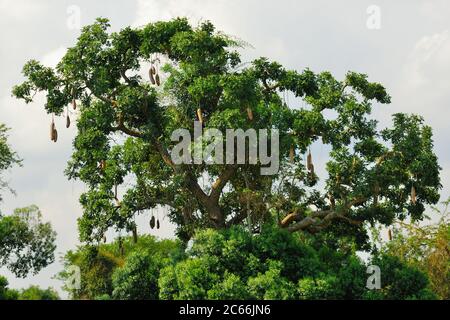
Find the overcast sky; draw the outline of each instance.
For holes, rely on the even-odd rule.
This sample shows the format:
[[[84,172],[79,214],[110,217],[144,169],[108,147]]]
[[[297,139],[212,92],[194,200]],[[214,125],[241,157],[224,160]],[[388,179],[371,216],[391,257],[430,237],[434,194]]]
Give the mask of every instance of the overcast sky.
[[[434,129],[435,145],[442,171],[443,190],[441,200],[450,196],[450,156],[449,145],[450,129],[448,122],[450,115],[450,1],[442,0],[369,0],[324,1],[276,0],[225,0],[203,1],[198,0],[70,1],[0,0],[0,121],[10,127],[10,142],[24,160],[22,168],[14,168],[8,175],[17,196],[5,194],[5,201],[0,206],[2,212],[7,213],[18,207],[35,204],[41,208],[45,220],[51,221],[57,233],[58,255],[78,245],[76,220],[81,214],[78,197],[85,190],[82,184],[66,180],[63,171],[71,153],[71,143],[75,133],[73,129],[62,129],[64,120],[58,118],[59,134],[58,143],[49,142],[48,125],[51,118],[43,110],[43,99],[39,98],[29,106],[10,97],[11,87],[22,80],[21,69],[26,61],[33,58],[53,67],[80,35],[76,20],[78,11],[81,25],[91,24],[96,17],[108,17],[115,31],[128,25],[139,26],[159,20],[166,20],[179,16],[187,16],[195,24],[203,20],[211,20],[220,30],[244,40],[253,46],[244,52],[246,59],[264,56],[282,63],[287,67],[300,70],[307,67],[317,72],[328,70],[341,79],[348,70],[367,73],[370,80],[384,83],[392,97],[392,105],[375,107],[374,115],[383,127],[390,124],[390,114],[398,112],[411,112],[421,114]],[[0,273],[8,276],[11,286],[17,288],[35,284],[45,287],[49,286],[60,287],[61,283],[51,278],[62,268],[57,261],[36,276],[17,280],[3,268]],[[172,237],[172,228],[166,221],[157,236]],[[145,216],[139,220],[142,232],[149,232]],[[318,147],[315,154],[319,161],[326,158],[324,150]],[[377,7],[380,11],[379,28],[377,28]]]

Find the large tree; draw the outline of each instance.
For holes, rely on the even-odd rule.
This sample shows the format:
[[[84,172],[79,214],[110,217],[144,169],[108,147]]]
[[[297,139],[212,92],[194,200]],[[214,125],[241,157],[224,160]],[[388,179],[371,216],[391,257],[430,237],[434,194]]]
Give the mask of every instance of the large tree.
[[[436,203],[439,198],[439,166],[433,150],[432,131],[418,115],[394,114],[392,127],[380,131],[370,114],[374,103],[390,103],[390,98],[382,84],[369,82],[364,74],[348,72],[343,80],[337,80],[329,72],[315,73],[307,69],[303,71],[288,70],[278,63],[262,58],[242,64],[238,50],[243,43],[217,31],[209,21],[193,28],[186,19],[152,23],[140,28],[128,28],[110,34],[108,19],[98,19],[94,24],[84,27],[75,45],[69,49],[55,69],[47,67],[34,60],[29,61],[22,70],[26,80],[12,90],[15,96],[31,103],[36,92],[46,92],[45,110],[50,114],[64,116],[70,103],[79,112],[77,122],[78,132],[73,143],[74,151],[65,174],[71,179],[81,179],[89,188],[80,198],[85,213],[79,221],[81,241],[99,240],[108,228],[133,230],[135,215],[160,205],[170,207],[170,219],[178,226],[178,236],[189,239],[196,228],[211,227],[220,229],[241,223],[256,229],[263,222],[272,221],[292,232],[296,231],[354,237],[361,246],[367,241],[366,223],[390,224],[394,218],[403,219],[408,216],[421,220],[426,205]],[[261,175],[261,164],[175,164],[169,153],[175,144],[170,138],[174,129],[185,128],[193,134],[195,120],[201,120],[203,128],[232,129],[278,129],[280,142],[280,171],[274,175]],[[317,177],[309,148],[317,143],[330,146],[327,176]],[[283,98],[286,94],[297,97],[290,106]],[[317,186],[318,178],[324,179],[324,188]],[[52,124],[52,141],[58,137]],[[132,185],[124,183],[125,177],[131,177]],[[145,72],[151,66],[150,77]],[[117,195],[117,185],[123,194]]]

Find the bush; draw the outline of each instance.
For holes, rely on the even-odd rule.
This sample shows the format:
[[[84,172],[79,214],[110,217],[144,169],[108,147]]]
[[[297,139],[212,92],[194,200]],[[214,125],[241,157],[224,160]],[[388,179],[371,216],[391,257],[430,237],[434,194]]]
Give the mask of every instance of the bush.
[[[159,295],[158,292],[158,282],[160,266],[157,260],[146,252],[138,251],[130,255],[127,259],[124,266],[116,269],[112,277],[113,290],[112,297],[115,299],[139,300],[152,299],[157,299]]]

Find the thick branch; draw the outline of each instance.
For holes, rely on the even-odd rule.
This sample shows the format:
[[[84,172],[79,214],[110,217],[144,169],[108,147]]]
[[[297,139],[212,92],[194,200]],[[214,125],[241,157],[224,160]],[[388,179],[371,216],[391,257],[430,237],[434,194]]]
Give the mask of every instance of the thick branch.
[[[358,220],[354,220],[346,216],[342,213],[330,210],[319,210],[306,217],[302,219],[298,222],[294,224],[290,225],[292,221],[297,221],[301,215],[297,213],[292,213],[285,217],[280,223],[281,227],[286,228],[288,231],[293,232],[301,230],[305,230],[310,228],[314,228],[316,230],[320,230],[325,228],[330,225],[333,220],[340,219],[344,220],[350,224],[358,226],[364,222]],[[350,203],[350,207],[355,203],[359,203],[362,199],[356,199]]]
[[[288,226],[290,224],[295,221],[301,221],[304,217],[304,212],[298,212],[297,210],[292,213],[288,214],[280,223],[280,226],[284,228]],[[334,212],[330,210],[320,210],[312,213],[309,217],[314,218],[323,218],[329,214]]]
[[[123,78],[126,83],[131,85],[132,83],[132,81],[127,77],[125,72],[124,70],[120,70],[120,74],[122,78]]]
[[[212,185],[212,189],[210,194],[210,198],[213,200],[218,200],[219,197],[223,189],[230,179],[235,173],[238,167],[237,165],[228,165],[222,172],[217,179]]]
[[[114,131],[120,131],[131,136],[140,138],[142,137],[142,133],[139,132],[139,131],[127,128],[124,124],[122,115],[119,115],[118,124],[118,126],[111,129]]]

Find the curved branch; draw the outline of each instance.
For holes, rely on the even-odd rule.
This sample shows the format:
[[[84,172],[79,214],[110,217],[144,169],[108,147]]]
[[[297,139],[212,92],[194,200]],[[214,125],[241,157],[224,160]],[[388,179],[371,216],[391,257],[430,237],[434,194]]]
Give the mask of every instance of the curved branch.
[[[226,185],[230,179],[235,173],[238,167],[237,165],[228,165],[222,172],[214,183],[213,183],[211,188],[212,190],[210,194],[210,198],[213,200],[217,200],[219,197],[223,189]]]
[[[144,135],[142,133],[136,130],[130,129],[125,126],[123,120],[123,116],[121,115],[119,115],[118,122],[118,126],[116,127],[112,127],[112,131],[120,131],[124,133],[134,137],[140,138]]]
[[[298,231],[305,230],[312,228],[317,231],[325,228],[329,226],[333,220],[342,219],[349,223],[353,225],[359,226],[363,223],[362,221],[354,220],[336,212],[328,211],[318,211],[307,217],[303,219],[297,223],[286,228],[290,232],[294,232]],[[322,216],[324,217],[321,220],[320,217]]]

